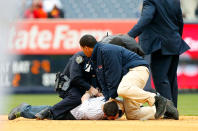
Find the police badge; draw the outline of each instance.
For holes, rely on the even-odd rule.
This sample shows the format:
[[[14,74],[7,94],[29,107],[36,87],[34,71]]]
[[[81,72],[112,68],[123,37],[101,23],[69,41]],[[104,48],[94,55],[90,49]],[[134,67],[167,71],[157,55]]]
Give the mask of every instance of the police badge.
[[[83,57],[79,55],[80,56],[75,57],[77,58],[75,59],[78,64],[80,64],[84,61]]]

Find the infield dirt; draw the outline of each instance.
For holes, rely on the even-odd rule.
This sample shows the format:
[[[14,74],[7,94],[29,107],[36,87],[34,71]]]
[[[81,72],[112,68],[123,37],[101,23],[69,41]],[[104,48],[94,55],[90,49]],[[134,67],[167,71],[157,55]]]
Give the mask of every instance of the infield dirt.
[[[76,131],[121,131],[125,130],[130,131],[198,131],[198,116],[180,116],[180,120],[162,120],[164,119],[156,120],[148,120],[144,121],[136,120],[127,120],[123,117],[122,119],[113,121],[101,120],[72,120],[74,121],[66,120],[36,120],[30,119],[20,118],[10,121],[8,120],[6,115],[2,116],[0,116],[0,131],[71,131],[69,130]]]

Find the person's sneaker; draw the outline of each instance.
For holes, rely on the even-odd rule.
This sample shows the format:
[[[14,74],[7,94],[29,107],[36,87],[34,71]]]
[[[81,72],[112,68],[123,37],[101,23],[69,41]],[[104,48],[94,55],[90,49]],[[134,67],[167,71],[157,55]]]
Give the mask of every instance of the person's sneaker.
[[[42,110],[38,113],[35,115],[37,120],[42,120],[48,118],[51,113],[50,110],[50,108],[48,107]]]
[[[158,94],[155,96],[155,104],[156,108],[155,119],[159,119],[162,115],[163,116],[166,110],[168,100],[162,96]]]
[[[23,103],[18,106],[12,109],[10,113],[8,114],[8,118],[9,120],[13,120],[21,116],[22,109],[29,104],[26,103]]]
[[[173,102],[169,100],[168,100],[166,108],[166,111],[163,118],[166,119],[172,119],[179,120],[179,114],[177,108],[175,108]]]

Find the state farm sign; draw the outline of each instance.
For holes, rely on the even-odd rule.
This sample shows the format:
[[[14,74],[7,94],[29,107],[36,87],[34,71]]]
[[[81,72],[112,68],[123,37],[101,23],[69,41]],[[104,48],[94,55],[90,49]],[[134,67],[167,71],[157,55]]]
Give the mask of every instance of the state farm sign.
[[[10,31],[9,48],[12,53],[22,54],[26,55],[27,54],[73,54],[80,50],[79,44],[79,40],[83,34],[91,34],[95,36],[99,41],[107,32],[110,34],[125,34],[136,24],[137,20],[33,20],[35,21],[29,20],[22,20],[24,21],[19,21],[12,27]],[[190,50],[183,54],[183,56],[188,57],[194,59],[198,59],[198,24],[184,24],[183,38],[188,44],[191,48]]]
[[[189,45],[191,49],[184,53],[184,55],[189,57],[190,58],[194,59],[198,59],[198,24],[186,24],[184,25],[183,38],[188,45]]]
[[[9,48],[12,52],[20,54],[73,54],[80,50],[79,43],[79,39],[85,34],[92,34],[99,40],[107,34],[108,31],[108,34],[127,33],[136,21],[127,21],[123,22],[119,21],[100,21],[102,22],[94,21],[81,21],[79,22],[70,20],[60,21],[55,21],[43,20],[41,21],[23,21],[17,22],[12,28],[11,26],[9,41]]]

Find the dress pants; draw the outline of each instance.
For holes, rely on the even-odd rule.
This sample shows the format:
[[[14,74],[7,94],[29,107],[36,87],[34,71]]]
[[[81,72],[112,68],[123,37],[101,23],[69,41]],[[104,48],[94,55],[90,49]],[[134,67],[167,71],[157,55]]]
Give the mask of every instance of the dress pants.
[[[168,99],[173,101],[175,107],[177,107],[178,90],[177,77],[177,70],[179,59],[179,55],[163,55],[160,50],[157,51],[151,54],[151,70],[154,83],[157,92],[158,92],[163,96]]]

